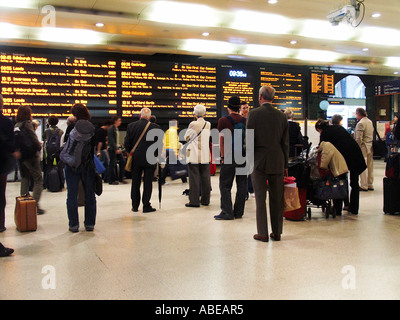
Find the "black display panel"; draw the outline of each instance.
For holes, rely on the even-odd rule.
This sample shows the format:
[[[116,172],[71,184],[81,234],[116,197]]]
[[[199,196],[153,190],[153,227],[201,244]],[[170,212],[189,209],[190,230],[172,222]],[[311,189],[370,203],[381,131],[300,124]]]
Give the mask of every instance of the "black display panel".
[[[335,93],[335,87],[334,72],[327,71],[321,70],[312,70],[310,74],[311,84],[311,94],[334,95]]]
[[[256,81],[255,74],[255,68],[250,66],[230,65],[220,65],[220,96],[222,97],[221,116],[227,116],[228,114],[227,108],[228,102],[230,97],[234,96],[238,96],[242,102],[247,102],[250,110],[254,106]]]
[[[106,117],[117,114],[117,100],[118,96],[117,89],[117,60],[97,55],[92,56],[78,53],[77,55],[48,53],[25,53],[0,50],[0,79],[1,93],[4,99],[4,115],[9,116],[14,116],[19,106],[30,106],[35,117],[46,117],[53,114],[62,117],[70,116],[70,109],[74,103],[83,103],[89,108],[92,116],[97,117]]]
[[[295,118],[303,118],[304,110],[304,106],[303,102],[304,96],[304,79],[303,74],[301,71],[294,69],[289,69],[284,67],[280,68],[273,68],[265,66],[266,67],[260,67],[260,82],[261,86],[270,86],[274,87],[276,91],[274,100],[272,104],[277,108],[283,110],[288,108],[292,110]]]
[[[147,107],[151,108],[153,114],[159,119],[171,119],[186,118],[193,119],[193,108],[198,104],[203,104],[207,110],[206,118],[211,120],[217,118],[217,73],[215,65],[180,62],[150,61],[140,61],[132,59],[121,59],[121,96],[122,118],[127,118],[138,115],[143,107]]]

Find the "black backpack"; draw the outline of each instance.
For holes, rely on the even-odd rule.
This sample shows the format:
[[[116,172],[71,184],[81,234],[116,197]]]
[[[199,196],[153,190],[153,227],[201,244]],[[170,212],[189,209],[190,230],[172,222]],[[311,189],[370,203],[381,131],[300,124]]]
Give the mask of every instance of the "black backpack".
[[[33,158],[40,149],[38,149],[38,147],[36,143],[33,139],[29,131],[25,126],[27,122],[23,122],[21,126],[19,127],[15,127],[14,129],[15,145],[17,150],[18,148],[21,154],[21,160],[25,160],[28,159]]]
[[[242,149],[242,156],[246,156],[246,118],[242,117],[241,121],[237,123],[235,121],[231,116],[227,116],[227,117],[232,124],[234,129],[233,133],[232,134],[232,155],[234,152],[235,148],[235,144],[240,145]],[[240,129],[240,135],[239,135],[241,139],[240,144],[235,143],[235,130],[237,133]]]
[[[59,153],[60,151],[60,129],[56,128],[58,129],[54,131],[50,129],[48,129],[49,134],[48,138],[46,142],[46,151],[47,157],[53,157]]]

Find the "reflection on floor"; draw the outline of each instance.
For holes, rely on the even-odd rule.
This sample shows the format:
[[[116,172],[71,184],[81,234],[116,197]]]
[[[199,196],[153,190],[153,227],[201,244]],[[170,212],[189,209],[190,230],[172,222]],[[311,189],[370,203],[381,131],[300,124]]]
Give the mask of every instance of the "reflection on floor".
[[[254,197],[247,200],[244,219],[229,221],[215,221],[212,216],[219,213],[218,176],[212,177],[212,193],[210,207],[186,208],[187,197],[181,194],[189,186],[178,180],[164,186],[162,204],[159,210],[157,185],[155,182],[152,203],[158,210],[153,213],[132,213],[130,202],[130,184],[111,186],[105,183],[103,195],[97,198],[97,222],[94,232],[85,232],[82,221],[80,233],[69,233],[65,204],[66,190],[59,193],[43,192],[42,206],[47,212],[38,217],[39,228],[35,233],[21,233],[16,230],[13,218],[15,199],[19,191],[19,182],[7,184],[6,232],[0,233],[0,242],[16,250],[12,256],[0,259],[0,299],[253,299],[400,299],[399,245],[400,241],[400,216],[383,215],[382,179],[384,172],[384,161],[376,160],[375,165],[375,191],[361,193],[360,214],[354,217],[345,213],[340,217],[326,219],[320,209],[312,209],[312,220],[296,222],[285,220],[282,241],[265,243],[253,240],[253,235],[256,231]],[[83,207],[79,215],[83,222]]]

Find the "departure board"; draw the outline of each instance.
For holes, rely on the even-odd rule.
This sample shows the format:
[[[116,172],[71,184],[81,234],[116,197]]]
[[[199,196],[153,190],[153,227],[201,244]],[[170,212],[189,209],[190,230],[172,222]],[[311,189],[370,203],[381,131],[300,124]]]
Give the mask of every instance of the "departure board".
[[[40,54],[27,54],[15,52],[8,52],[0,51],[0,79],[1,93],[4,98],[5,116],[14,116],[19,106],[30,106],[34,117],[45,117],[52,115],[63,117],[69,116],[71,107],[76,103],[83,103],[89,108],[92,116],[102,117],[117,114],[117,61],[103,56],[77,56],[48,53]]]
[[[335,88],[334,73],[321,70],[322,71],[316,70],[312,70],[311,73],[311,93],[313,94],[334,95],[335,93]]]
[[[294,69],[280,68],[260,67],[260,80],[261,86],[270,86],[274,87],[276,91],[274,100],[272,104],[277,108],[283,110],[288,108],[292,110],[295,118],[303,118],[303,100],[304,94],[303,73]]]
[[[254,68],[246,66],[234,65],[221,65],[221,79],[222,101],[221,116],[227,116],[228,114],[227,108],[228,102],[230,97],[234,96],[238,96],[242,102],[248,103],[250,109],[254,106],[255,90],[255,85]]]
[[[215,65],[206,65],[194,63],[155,61],[140,61],[128,59],[121,59],[121,97],[122,117],[125,118],[131,117],[139,114],[142,108],[147,107],[151,108],[152,112],[157,118],[164,119],[171,119],[186,118],[193,119],[193,108],[198,104],[203,104],[207,109],[206,117],[212,120],[217,118],[217,78]]]

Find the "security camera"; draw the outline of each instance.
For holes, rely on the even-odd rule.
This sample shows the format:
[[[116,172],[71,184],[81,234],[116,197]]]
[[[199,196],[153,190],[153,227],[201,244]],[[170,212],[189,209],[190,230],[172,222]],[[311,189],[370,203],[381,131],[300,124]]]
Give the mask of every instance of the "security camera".
[[[356,20],[358,16],[359,10],[356,9],[356,6],[351,5],[347,5],[343,7],[330,13],[327,17],[330,23],[334,26],[338,25],[338,24],[344,20],[351,24],[352,22]]]

